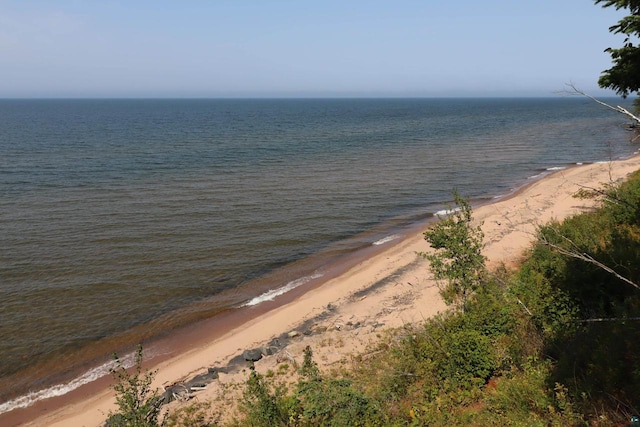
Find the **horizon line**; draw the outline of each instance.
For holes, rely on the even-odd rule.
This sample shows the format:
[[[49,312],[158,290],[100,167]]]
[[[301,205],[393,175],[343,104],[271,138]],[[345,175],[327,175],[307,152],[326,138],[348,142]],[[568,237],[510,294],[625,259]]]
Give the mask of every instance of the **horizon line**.
[[[536,95],[455,95],[445,96],[441,95],[423,96],[66,96],[0,97],[0,101],[15,100],[339,100],[341,99],[346,100],[367,99],[371,100],[394,99],[500,99],[554,99],[573,98],[584,97],[577,94],[567,94],[560,93],[556,94]],[[600,98],[606,98],[625,99],[618,95],[613,94],[597,96]],[[628,96],[627,99],[633,99],[633,96]]]

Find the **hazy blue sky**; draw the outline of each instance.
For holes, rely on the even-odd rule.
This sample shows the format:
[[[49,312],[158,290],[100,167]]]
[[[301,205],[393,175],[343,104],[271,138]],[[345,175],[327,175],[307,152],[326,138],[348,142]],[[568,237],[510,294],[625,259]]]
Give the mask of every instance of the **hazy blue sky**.
[[[0,0],[0,97],[216,97],[243,96],[552,96],[569,81],[598,96],[615,93],[597,90],[599,73],[612,65],[604,48],[621,46],[624,37],[609,34],[608,30],[625,12],[605,9],[588,0],[397,0],[393,1],[367,0],[272,0],[113,1],[63,0]]]

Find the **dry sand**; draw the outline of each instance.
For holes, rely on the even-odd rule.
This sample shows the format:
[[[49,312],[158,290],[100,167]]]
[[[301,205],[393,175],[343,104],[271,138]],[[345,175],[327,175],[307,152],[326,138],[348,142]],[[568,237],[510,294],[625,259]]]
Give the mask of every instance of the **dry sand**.
[[[426,261],[415,254],[430,249],[421,232],[416,232],[396,244],[390,243],[388,248],[294,300],[254,319],[221,337],[160,364],[155,384],[159,387],[186,380],[206,371],[208,367],[222,367],[244,350],[262,346],[273,338],[294,331],[301,332],[297,337],[287,338],[288,346],[278,354],[265,357],[256,363],[256,369],[262,372],[277,367],[285,352],[301,363],[303,348],[310,344],[314,351],[314,358],[322,369],[351,364],[352,356],[364,350],[368,344],[375,341],[382,330],[425,319],[446,308],[438,293],[438,286],[431,278]],[[474,209],[474,219],[483,222],[486,244],[485,252],[490,265],[515,264],[532,241],[536,226],[552,219],[561,219],[591,209],[594,205],[593,200],[583,200],[572,197],[580,188],[593,188],[622,179],[640,168],[640,155],[628,160],[579,166],[556,172],[527,186],[511,196]],[[103,424],[107,414],[114,406],[112,390],[103,390],[81,401],[48,413],[28,425],[42,426],[97,426]],[[206,401],[226,392],[225,385],[243,381],[247,373],[229,371],[224,373],[204,390],[195,393],[195,400]]]

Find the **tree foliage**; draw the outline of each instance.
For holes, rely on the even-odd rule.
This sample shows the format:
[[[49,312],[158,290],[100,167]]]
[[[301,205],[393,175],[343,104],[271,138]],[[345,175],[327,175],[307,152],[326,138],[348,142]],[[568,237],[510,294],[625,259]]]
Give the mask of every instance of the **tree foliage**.
[[[251,369],[250,375],[246,382],[246,386],[240,406],[241,411],[245,413],[246,419],[244,425],[253,426],[283,426],[288,425],[289,412],[287,404],[290,399],[285,398],[287,391],[284,387],[270,383],[264,376],[258,373],[255,369]]]
[[[135,354],[135,367],[133,373],[128,372],[118,356],[114,352],[115,367],[110,370],[116,382],[112,387],[116,393],[115,399],[119,410],[115,413],[110,413],[107,425],[115,427],[154,427],[160,425],[158,420],[160,413],[161,397],[151,385],[156,373],[155,371],[146,371],[143,375],[142,370],[143,351],[140,345]]]
[[[617,24],[610,27],[609,31],[615,34],[624,34],[625,38],[623,46],[615,49],[610,47],[604,51],[610,54],[614,65],[609,69],[603,71],[598,81],[599,87],[613,89],[621,96],[625,97],[632,93],[637,93],[640,89],[640,46],[632,41],[632,38],[637,38],[640,34],[640,0],[595,0],[595,4],[600,4],[604,7],[615,7],[616,10],[623,9],[629,10],[630,14],[621,19]]]
[[[472,226],[472,210],[468,201],[454,191],[454,198],[457,208],[424,233],[425,238],[437,252],[433,253],[421,253],[425,258],[429,260],[434,277],[439,280],[446,279],[449,283],[441,292],[447,303],[460,301],[464,307],[469,294],[478,287],[486,271],[485,258],[482,254],[484,235],[480,226]]]

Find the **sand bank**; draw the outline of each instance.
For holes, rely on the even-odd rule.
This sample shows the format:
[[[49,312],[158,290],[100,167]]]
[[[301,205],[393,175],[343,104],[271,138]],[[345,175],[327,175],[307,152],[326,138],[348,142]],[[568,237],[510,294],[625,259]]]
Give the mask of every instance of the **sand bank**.
[[[415,254],[429,249],[419,229],[399,241],[389,242],[386,248],[318,287],[298,296],[292,301],[261,314],[229,332],[187,350],[181,354],[159,364],[156,385],[160,387],[186,380],[213,367],[225,367],[245,350],[262,346],[274,338],[297,330],[300,334],[287,340],[287,356],[302,361],[302,349],[309,344],[314,350],[314,358],[322,368],[352,363],[351,356],[361,351],[385,329],[423,320],[446,308],[439,295],[437,284],[432,280],[426,261]],[[595,202],[572,197],[579,189],[600,187],[602,183],[615,182],[640,168],[640,155],[627,160],[578,166],[553,173],[527,186],[510,196],[474,209],[475,220],[483,222],[486,244],[485,253],[491,265],[516,263],[533,238],[536,226],[552,219],[561,219],[591,209]],[[27,424],[41,426],[101,426],[114,404],[112,391],[102,386],[100,390],[93,390],[79,401],[51,411],[44,409],[38,418]],[[224,393],[225,384],[242,381],[247,374],[231,369],[204,390],[196,393],[196,400],[205,401]],[[262,372],[275,367],[282,358],[275,354],[256,362],[256,368]]]

